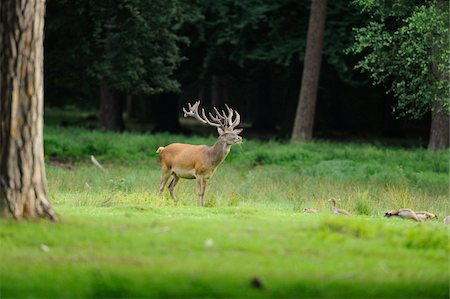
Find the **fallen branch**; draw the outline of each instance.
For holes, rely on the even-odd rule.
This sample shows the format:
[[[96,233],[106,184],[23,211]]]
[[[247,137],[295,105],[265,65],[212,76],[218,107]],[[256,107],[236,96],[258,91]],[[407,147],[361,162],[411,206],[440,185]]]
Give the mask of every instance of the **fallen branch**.
[[[91,160],[94,165],[98,168],[103,171],[105,170],[101,164],[97,161],[93,155],[91,155]]]

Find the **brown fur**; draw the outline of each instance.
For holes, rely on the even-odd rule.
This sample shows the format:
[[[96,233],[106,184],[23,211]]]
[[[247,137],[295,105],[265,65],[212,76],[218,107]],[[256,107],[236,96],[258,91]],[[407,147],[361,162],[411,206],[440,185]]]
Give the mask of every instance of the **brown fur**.
[[[173,176],[168,188],[175,205],[176,205],[176,199],[174,195],[174,189],[180,178],[191,179],[195,178],[197,182],[198,202],[198,206],[203,206],[203,200],[205,188],[208,181],[214,174],[217,168],[224,160],[228,154],[232,145],[241,142],[243,138],[238,135],[243,129],[234,129],[240,122],[240,117],[239,113],[225,105],[227,110],[228,114],[224,111],[220,112],[215,108],[216,115],[209,114],[209,120],[204,110],[199,111],[200,101],[196,101],[193,105],[188,104],[188,109],[183,108],[184,116],[194,117],[201,122],[217,128],[219,136],[216,142],[213,146],[175,143],[163,147],[159,147],[157,151],[160,155],[160,159],[162,171],[162,177],[159,191],[161,195],[169,178]]]
[[[230,150],[232,144],[239,143],[243,139],[237,134],[241,131],[239,130],[228,132],[223,132],[213,146],[175,143],[163,147],[159,147],[158,151],[160,155],[160,159],[162,171],[162,178],[160,186],[160,194],[164,190],[166,183],[170,176],[174,176],[169,186],[170,195],[176,205],[176,200],[173,191],[180,178],[197,180],[198,202],[199,207],[203,205],[203,198],[205,189],[208,181],[214,174],[219,165],[224,161]]]

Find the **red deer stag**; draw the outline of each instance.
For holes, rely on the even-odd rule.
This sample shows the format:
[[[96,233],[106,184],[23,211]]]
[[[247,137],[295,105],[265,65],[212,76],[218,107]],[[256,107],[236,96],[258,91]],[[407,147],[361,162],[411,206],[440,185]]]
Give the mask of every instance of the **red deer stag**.
[[[161,195],[170,176],[173,176],[168,188],[171,197],[176,205],[176,199],[174,195],[174,189],[180,178],[189,179],[196,179],[197,183],[198,201],[198,206],[203,206],[203,202],[204,194],[207,182],[211,178],[218,167],[224,160],[230,151],[231,145],[241,143],[242,137],[238,135],[243,129],[234,129],[240,122],[240,116],[238,112],[234,111],[226,105],[227,113],[224,111],[220,112],[214,107],[215,115],[209,113],[209,120],[202,107],[200,116],[199,109],[200,101],[196,101],[193,105],[189,104],[189,110],[183,109],[184,117],[190,116],[195,118],[201,122],[217,128],[219,135],[218,139],[213,146],[175,143],[170,144],[164,147],[159,147],[157,151],[160,155],[160,159],[162,171],[162,177],[159,190]],[[232,118],[235,113],[235,119]]]

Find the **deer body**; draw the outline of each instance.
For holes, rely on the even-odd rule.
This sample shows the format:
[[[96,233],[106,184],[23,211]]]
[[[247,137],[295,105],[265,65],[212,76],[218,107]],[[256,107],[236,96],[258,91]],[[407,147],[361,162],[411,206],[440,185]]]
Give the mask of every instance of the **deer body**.
[[[184,109],[185,115],[192,116],[203,122],[217,127],[219,134],[217,141],[213,146],[176,143],[169,144],[165,147],[159,147],[157,151],[160,155],[161,166],[162,170],[162,177],[160,187],[160,193],[161,195],[169,178],[173,176],[168,188],[175,205],[176,205],[176,199],[173,191],[180,178],[187,179],[196,179],[197,183],[198,201],[199,206],[203,205],[204,192],[208,181],[214,174],[219,165],[223,162],[230,151],[231,145],[242,142],[242,138],[238,134],[242,131],[241,129],[235,130],[234,127],[238,125],[240,120],[240,115],[236,112],[236,119],[232,122],[233,110],[227,107],[229,113],[228,117],[223,111],[221,115],[216,109],[217,117],[210,115],[213,121],[207,119],[203,110],[202,111],[203,117],[199,116],[198,111],[199,102],[196,102],[192,107],[189,103],[189,112]]]
[[[197,176],[202,175],[206,178],[211,178],[219,165],[224,161],[230,150],[230,146],[218,141],[213,146],[184,144],[180,143],[174,143],[165,147],[161,147],[159,152],[160,154],[161,163],[164,164],[163,168],[165,168],[173,174],[181,178],[188,179],[195,179]]]

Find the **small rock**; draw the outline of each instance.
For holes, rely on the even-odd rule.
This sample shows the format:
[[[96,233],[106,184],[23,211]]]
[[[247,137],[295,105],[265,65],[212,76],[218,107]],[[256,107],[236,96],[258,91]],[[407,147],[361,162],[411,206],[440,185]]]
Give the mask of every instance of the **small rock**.
[[[204,246],[208,248],[213,246],[214,244],[214,240],[212,239],[206,239],[204,242]]]
[[[261,279],[257,277],[253,277],[250,281],[250,286],[253,288],[259,289],[263,289],[264,287],[264,285]]]
[[[40,249],[44,252],[49,252],[50,250],[50,249],[47,245],[43,244],[40,244]]]

